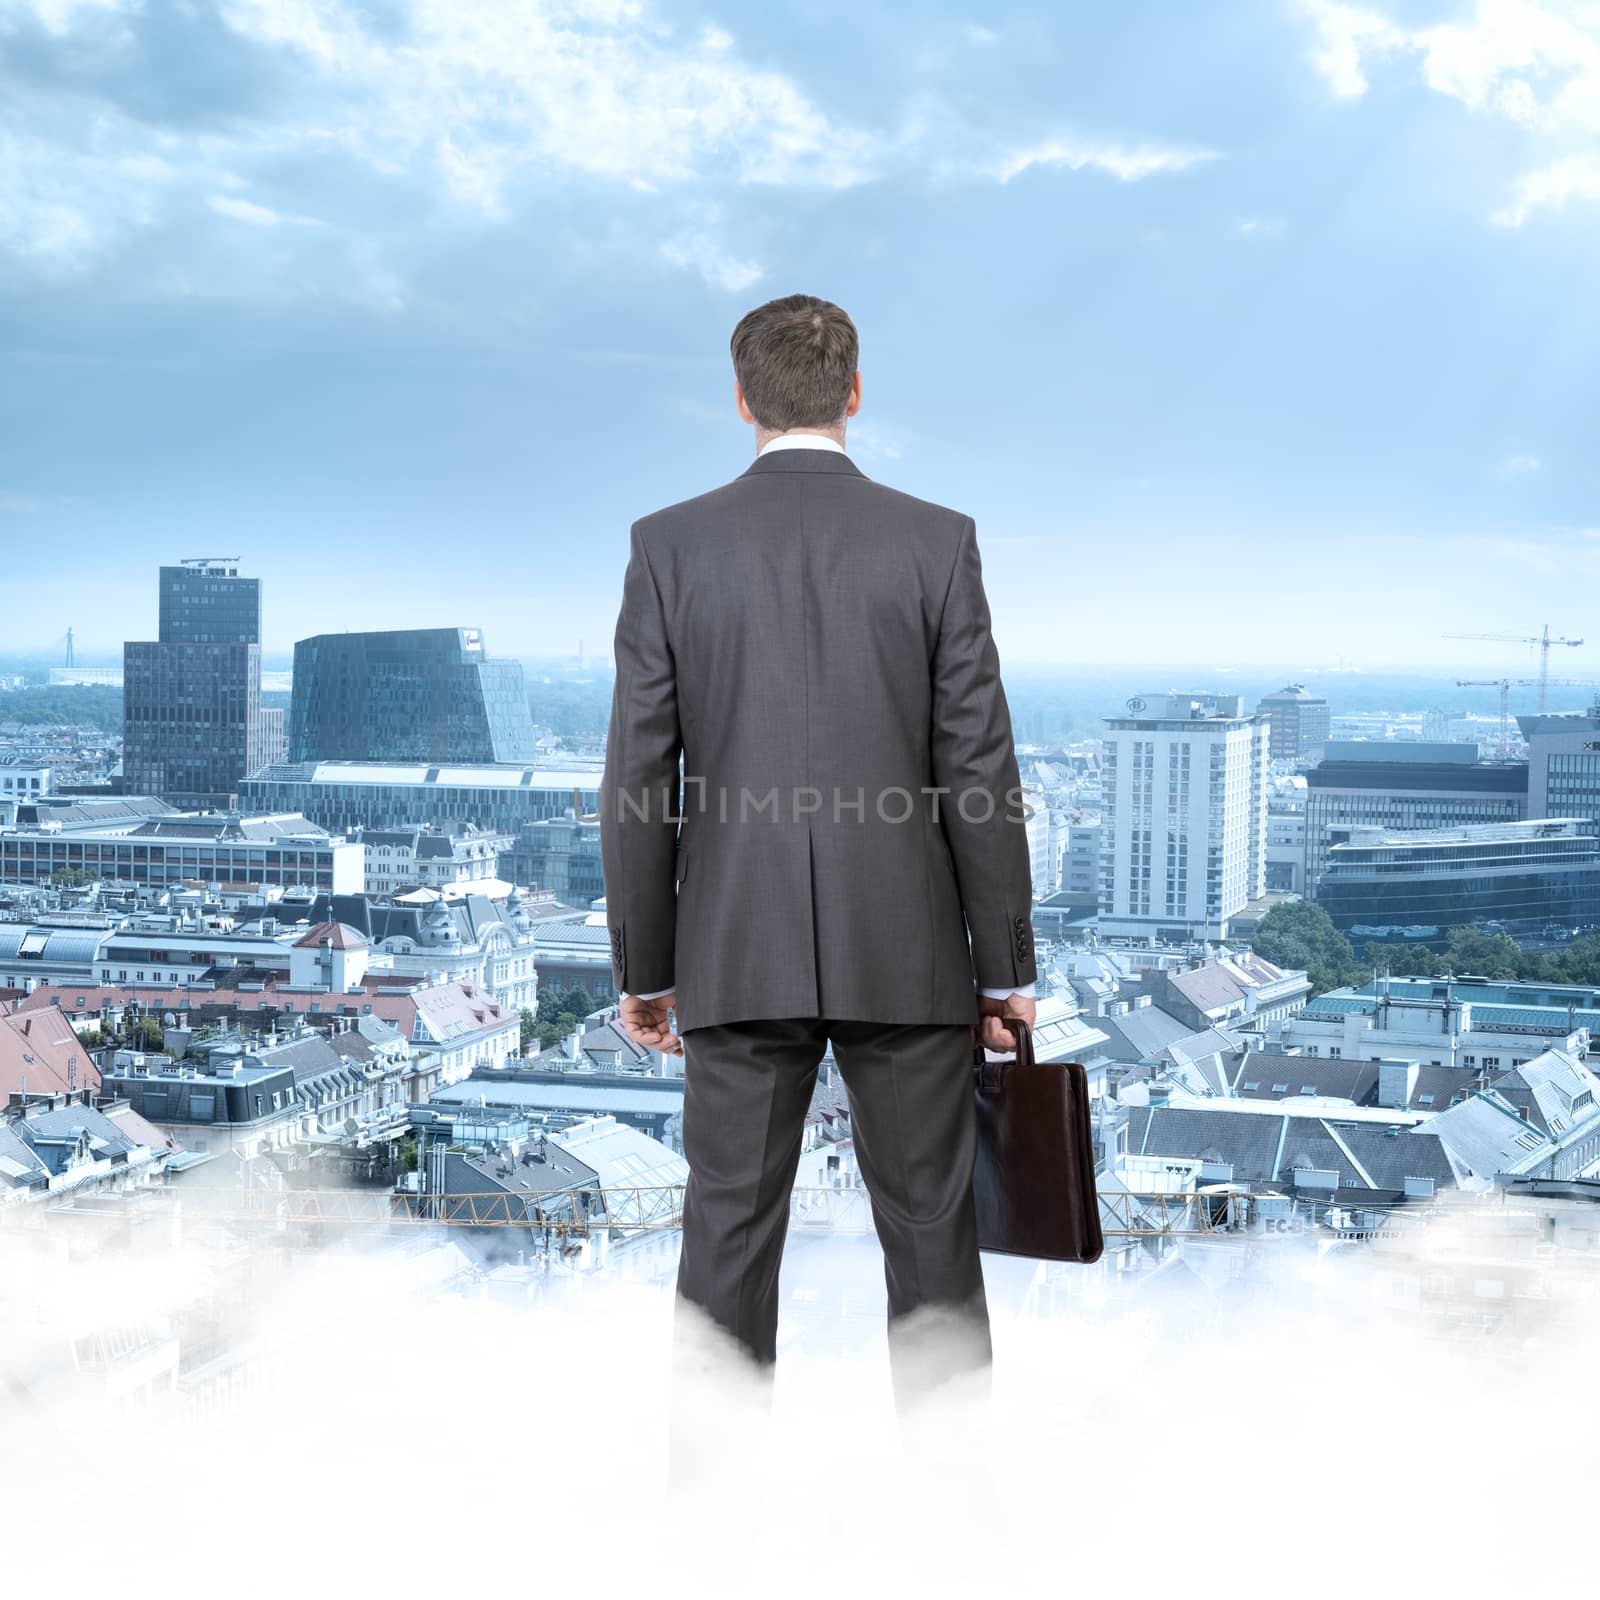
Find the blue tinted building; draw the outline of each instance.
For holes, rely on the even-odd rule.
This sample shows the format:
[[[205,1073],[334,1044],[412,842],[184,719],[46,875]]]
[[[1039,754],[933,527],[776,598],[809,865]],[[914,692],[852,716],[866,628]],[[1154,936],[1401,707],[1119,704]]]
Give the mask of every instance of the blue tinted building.
[[[520,663],[488,657],[480,629],[460,628],[320,635],[296,643],[287,758],[293,762],[337,760],[457,762],[528,762],[534,760],[536,740]]]

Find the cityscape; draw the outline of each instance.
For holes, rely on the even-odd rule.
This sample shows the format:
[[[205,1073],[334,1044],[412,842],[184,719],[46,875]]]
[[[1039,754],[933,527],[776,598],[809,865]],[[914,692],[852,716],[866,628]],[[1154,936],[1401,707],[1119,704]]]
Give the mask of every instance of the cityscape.
[[[1600,1327],[1600,637],[1585,597],[1599,580],[1600,17],[1590,0],[1151,0],[1142,7],[725,7],[682,0],[0,0],[0,1438],[1,1586],[407,1588],[504,1581],[691,1595],[1151,1585],[1326,1597],[1420,1589],[1497,1597],[1591,1582],[1586,1541],[1460,1534],[1464,1465],[1511,1528],[1538,1528],[1588,1463],[1586,1360]],[[787,1216],[770,1448],[712,1438],[766,1504],[672,1505],[675,1313],[686,1183],[684,1063],[623,1026],[599,835],[630,531],[750,466],[728,339],[751,307],[800,290],[837,302],[859,331],[860,405],[841,426],[851,469],[959,515],[976,545],[1018,763],[1033,898],[1004,907],[1004,942],[1034,962],[1038,1060],[1083,1067],[1103,1255],[1087,1265],[984,1251],[993,1396],[954,1382],[917,1417],[895,1414],[868,1135],[830,1046],[810,1090]],[[1308,1512],[1359,1508],[1315,1555]],[[880,948],[917,921],[894,904],[870,926]],[[1128,1518],[1127,1490],[1173,1490]]]
[[[185,1229],[262,1226],[396,1236],[431,1223],[451,1239],[461,1282],[538,1284],[635,1259],[659,1275],[682,1194],[682,1059],[638,1046],[618,1022],[598,844],[604,721],[562,732],[536,719],[537,685],[474,626],[326,634],[296,644],[287,707],[267,704],[260,629],[272,586],[232,558],[190,558],[155,571],[159,639],[128,641],[122,668],[68,664],[14,672],[0,703],[0,1060],[6,1100],[0,1185],[7,1216],[82,1212],[136,1232],[156,1217]],[[1540,651],[1534,711],[1342,713],[1334,690],[1291,683],[1260,695],[1152,690],[1106,710],[1100,737],[1020,747],[1041,967],[1037,1037],[1041,1059],[1082,1062],[1090,1084],[1107,1255],[1094,1277],[1159,1276],[1199,1251],[1308,1237],[1357,1251],[1444,1203],[1594,1204],[1600,1186],[1600,709],[1550,711],[1549,649],[1582,644],[1541,629],[1486,642]],[[829,1058],[818,1078],[794,1203],[795,1224],[850,1231],[871,1221],[851,1141],[849,1104]],[[130,1356],[130,1393],[188,1384],[181,1344],[159,1374]],[[119,690],[120,727],[71,721],[72,697]],[[609,682],[603,657],[565,665],[573,681]]]

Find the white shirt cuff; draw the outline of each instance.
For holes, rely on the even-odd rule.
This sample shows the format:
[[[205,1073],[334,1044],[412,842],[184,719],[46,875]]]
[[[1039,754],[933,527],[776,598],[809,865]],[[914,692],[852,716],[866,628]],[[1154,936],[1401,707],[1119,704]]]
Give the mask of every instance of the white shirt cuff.
[[[673,993],[673,988],[642,994],[630,994],[625,992],[620,995],[620,999],[637,998],[643,1000],[649,1000],[661,997]]]
[[[980,988],[980,994],[986,998],[1004,1000],[1014,995],[1024,998],[1031,999],[1035,997],[1036,984],[1031,982],[1025,985],[1009,989]]]

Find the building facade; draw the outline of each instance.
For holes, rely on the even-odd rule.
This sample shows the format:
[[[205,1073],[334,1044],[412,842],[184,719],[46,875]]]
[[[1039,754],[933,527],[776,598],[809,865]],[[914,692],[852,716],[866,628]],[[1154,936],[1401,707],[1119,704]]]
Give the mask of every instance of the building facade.
[[[52,792],[52,768],[49,764],[4,760],[0,764],[0,800],[36,800]]]
[[[1588,820],[1554,819],[1413,832],[1371,828],[1353,828],[1347,841],[1329,848],[1315,894],[1337,928],[1354,940],[1404,938],[1442,947],[1452,928],[1467,927],[1533,941],[1563,939],[1586,929],[1600,929],[1600,838]]]
[[[327,892],[361,892],[364,867],[363,846],[333,838],[301,817],[175,816],[154,818],[131,825],[110,821],[68,827],[58,822],[0,829],[0,884],[36,885],[68,877],[84,881],[109,880],[160,888],[186,884],[219,883],[284,888],[298,887]]]
[[[240,576],[232,560],[202,560],[160,569],[159,639],[125,644],[123,676],[124,791],[155,795],[184,807],[228,806],[242,778],[271,758],[275,720],[261,706],[261,581]]]
[[[363,831],[358,838],[365,848],[366,889],[369,894],[382,895],[419,887],[445,892],[467,892],[474,886],[492,882],[499,878],[501,857],[513,843],[510,835],[485,833],[469,828],[453,832],[416,828]]]
[[[1266,885],[1268,892],[1305,893],[1304,873],[1307,806],[1307,790],[1304,776],[1274,778],[1269,785],[1266,857]]]
[[[1518,725],[1528,744],[1528,818],[1579,817],[1594,821],[1600,818],[1600,704],[1585,714],[1542,714],[1517,717]]]
[[[557,899],[570,906],[585,908],[604,895],[598,821],[575,819],[569,816],[531,823],[522,828],[502,863],[502,872],[509,880],[552,893]]]
[[[1103,793],[1103,844],[1099,926],[1106,936],[1152,934],[1164,938],[1225,938],[1230,918],[1265,892],[1266,792],[1269,729],[1265,716],[1245,712],[1239,697],[1208,694],[1162,694],[1131,699],[1125,715],[1108,718]]]
[[[1256,710],[1268,718],[1270,733],[1270,755],[1272,760],[1293,763],[1306,762],[1320,759],[1329,737],[1330,711],[1327,700],[1306,690],[1303,685],[1293,684],[1263,697]]]
[[[1375,827],[1413,831],[1521,821],[1528,813],[1528,766],[1519,762],[1480,762],[1476,747],[1468,744],[1351,740],[1329,742],[1324,760],[1306,774],[1307,788],[1304,879],[1305,892],[1314,896],[1331,846],[1348,841],[1355,827]]]
[[[1550,1047],[1587,1057],[1592,1037],[1600,1032],[1600,990],[1478,978],[1403,979],[1383,977],[1359,987],[1328,991],[1269,1032],[1275,1048],[1344,1061],[1397,1061],[1487,1073],[1517,1067]]]
[[[535,759],[536,741],[520,663],[487,657],[481,629],[460,628],[329,634],[298,641],[296,648],[288,743],[290,761],[351,760],[468,762],[520,762]]]
[[[596,817],[599,809],[600,769],[562,769],[510,764],[468,766],[406,762],[321,761],[276,764],[245,781],[240,788],[240,806],[261,811],[293,810],[334,831],[422,826],[444,830],[469,824],[494,832],[518,833],[526,824],[579,814]]]

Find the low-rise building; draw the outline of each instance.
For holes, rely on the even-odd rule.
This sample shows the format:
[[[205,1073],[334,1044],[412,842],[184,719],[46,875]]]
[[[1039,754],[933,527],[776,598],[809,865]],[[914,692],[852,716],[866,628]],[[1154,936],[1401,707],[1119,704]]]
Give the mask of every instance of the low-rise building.
[[[150,814],[130,823],[125,803],[89,801],[74,806],[30,808],[41,820],[25,823],[23,806],[14,825],[0,828],[0,883],[31,885],[69,878],[131,883],[160,888],[191,884],[251,884],[261,889],[301,886],[330,893],[361,892],[364,867],[362,846],[334,837],[299,814],[180,813]]]
[[[48,1202],[94,1194],[114,1194],[151,1185],[160,1178],[174,1151],[170,1142],[125,1114],[120,1121],[111,1113],[128,1107],[97,1106],[90,1088],[44,1094],[12,1095],[0,1118],[0,1209],[10,1204]]]
[[[1146,1162],[1201,1163],[1206,1182],[1275,1190],[1288,1196],[1340,1202],[1393,1204],[1408,1199],[1426,1199],[1456,1183],[1456,1171],[1439,1139],[1431,1136],[1434,1119],[1401,1110],[1357,1107],[1305,1097],[1273,1103],[1241,1099],[1200,1099],[1174,1093],[1165,1103],[1128,1106],[1122,1176],[1131,1189],[1140,1187],[1132,1175]]]
[[[1600,1080],[1575,1054],[1552,1049],[1491,1080],[1488,1086],[1468,1095],[1433,1119],[1428,1128],[1461,1170],[1463,1183],[1475,1185],[1519,1179],[1577,1180],[1600,1175]]]
[[[1357,988],[1335,989],[1309,1002],[1301,1012],[1262,1030],[1269,1047],[1346,1060],[1401,1059],[1427,1065],[1494,1071],[1519,1065],[1550,1048],[1584,1056],[1600,1023],[1600,990],[1476,978],[1415,979],[1382,977]]]
[[[413,827],[396,829],[358,831],[353,837],[365,848],[365,893],[379,897],[418,887],[439,892],[462,892],[500,880],[500,858],[513,845],[510,834],[488,833],[471,827],[455,831],[433,828]]]
[[[1301,970],[1280,968],[1251,951],[1226,951],[1182,968],[1153,968],[1140,975],[1140,985],[1159,1007],[1186,1023],[1192,1031],[1228,1024],[1265,1024],[1290,1017],[1304,1006],[1312,989],[1307,973]]]
[[[51,794],[53,767],[48,763],[23,761],[15,759],[0,759],[0,801],[33,800]]]
[[[98,952],[117,924],[110,916],[87,914],[57,914],[24,921],[0,921],[0,988],[25,992],[41,983],[73,983],[91,981],[96,972]]]

